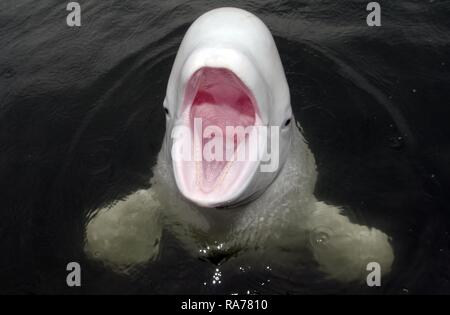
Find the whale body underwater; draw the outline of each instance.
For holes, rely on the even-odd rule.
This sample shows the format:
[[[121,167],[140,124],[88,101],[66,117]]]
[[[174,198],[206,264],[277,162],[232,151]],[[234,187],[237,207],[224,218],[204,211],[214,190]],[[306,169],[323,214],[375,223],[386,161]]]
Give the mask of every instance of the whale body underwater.
[[[377,229],[351,222],[338,207],[317,200],[313,194],[317,176],[315,160],[292,113],[289,89],[279,54],[270,31],[258,17],[244,10],[233,8],[220,8],[205,13],[191,25],[180,46],[169,78],[164,106],[166,114],[166,134],[154,168],[149,189],[141,189],[106,207],[95,211],[86,226],[85,250],[87,255],[114,268],[141,265],[157,259],[161,244],[160,240],[163,229],[169,230],[192,255],[215,255],[247,256],[254,260],[263,255],[270,257],[282,264],[296,266],[307,256],[316,260],[318,270],[331,279],[344,282],[366,280],[368,262],[378,262],[382,274],[389,274],[394,257],[393,251],[386,234]],[[221,131],[227,126],[260,127],[277,127],[277,166],[275,171],[262,171],[269,149],[275,150],[271,142],[263,148],[265,153],[250,161],[215,161],[179,160],[173,158],[173,147],[177,141],[190,146],[197,134],[192,126],[195,119],[202,119],[204,127],[215,126]],[[180,140],[174,139],[174,131],[180,129],[189,132]],[[237,147],[244,147],[247,141],[234,141]],[[257,137],[260,141],[262,136],[251,132],[247,138]],[[256,150],[251,144],[247,150]]]

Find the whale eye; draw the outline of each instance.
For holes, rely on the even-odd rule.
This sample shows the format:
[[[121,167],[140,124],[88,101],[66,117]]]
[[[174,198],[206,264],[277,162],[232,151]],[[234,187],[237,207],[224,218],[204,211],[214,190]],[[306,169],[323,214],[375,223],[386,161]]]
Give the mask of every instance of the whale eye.
[[[169,111],[167,107],[164,107],[164,110],[167,116],[169,116]]]
[[[288,118],[285,122],[284,126],[286,127],[287,126],[291,123],[291,118]]]

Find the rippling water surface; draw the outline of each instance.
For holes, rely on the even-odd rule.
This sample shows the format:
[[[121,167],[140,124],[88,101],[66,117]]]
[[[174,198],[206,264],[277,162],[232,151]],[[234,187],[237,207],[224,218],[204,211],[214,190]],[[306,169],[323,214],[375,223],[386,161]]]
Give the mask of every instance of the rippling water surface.
[[[450,1],[379,1],[382,9],[382,27],[367,27],[365,1],[148,1],[79,1],[82,9],[82,28],[69,28],[66,24],[66,4],[59,1],[2,0],[0,4],[0,194],[0,292],[35,293],[71,293],[64,283],[67,261],[80,261],[83,266],[83,284],[80,293],[317,293],[450,293],[449,210],[448,201],[449,184],[450,86]],[[293,271],[264,264],[250,265],[235,258],[219,265],[190,256],[167,231],[162,235],[163,250],[157,262],[119,274],[85,258],[82,251],[84,223],[90,211],[147,184],[164,132],[163,100],[170,69],[180,42],[190,23],[203,12],[221,6],[237,6],[255,13],[269,26],[275,37],[291,90],[292,106],[317,161],[319,176],[316,192],[319,199],[344,206],[351,220],[379,228],[391,236],[396,259],[391,273],[376,290],[359,284],[338,284],[302,266]]]

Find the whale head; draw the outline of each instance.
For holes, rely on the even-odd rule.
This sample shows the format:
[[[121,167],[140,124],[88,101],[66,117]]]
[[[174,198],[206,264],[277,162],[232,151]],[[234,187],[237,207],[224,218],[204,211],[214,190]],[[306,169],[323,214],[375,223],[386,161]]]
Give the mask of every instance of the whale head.
[[[275,180],[287,157],[293,125],[289,89],[281,61],[273,38],[269,30],[261,20],[249,12],[234,8],[220,8],[208,12],[199,17],[189,28],[180,46],[171,71],[164,103],[166,115],[166,143],[170,149],[167,155],[171,162],[176,185],[183,196],[198,206],[209,208],[216,207],[232,207],[249,201],[260,195]]]

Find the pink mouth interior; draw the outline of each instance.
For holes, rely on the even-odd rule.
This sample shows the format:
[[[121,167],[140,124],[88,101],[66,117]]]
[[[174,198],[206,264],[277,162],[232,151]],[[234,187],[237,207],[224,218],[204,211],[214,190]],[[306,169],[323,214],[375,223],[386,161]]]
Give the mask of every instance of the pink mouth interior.
[[[195,118],[202,118],[202,136],[205,129],[209,126],[216,126],[221,128],[223,137],[223,161],[206,161],[202,155],[201,169],[202,173],[202,182],[200,186],[204,190],[210,190],[222,173],[228,162],[225,158],[226,147],[225,142],[227,126],[239,126],[246,127],[254,125],[256,117],[252,94],[242,81],[232,71],[222,68],[214,68],[204,67],[194,73],[188,83],[186,94],[186,99],[193,99],[190,111],[190,124],[193,132]],[[241,140],[236,137],[234,139],[234,149],[236,150]],[[212,139],[203,139],[202,144],[202,153],[205,145]]]

